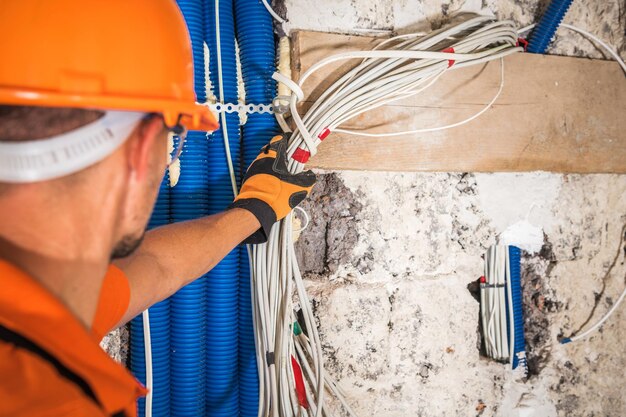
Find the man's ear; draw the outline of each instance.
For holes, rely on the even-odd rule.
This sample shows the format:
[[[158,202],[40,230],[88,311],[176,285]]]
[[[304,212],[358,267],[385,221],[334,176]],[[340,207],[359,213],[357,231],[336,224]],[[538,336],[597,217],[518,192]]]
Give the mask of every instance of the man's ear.
[[[129,168],[137,180],[143,180],[147,176],[154,157],[154,147],[161,148],[157,142],[162,138],[162,134],[164,130],[164,125],[161,117],[149,117],[141,122],[128,141],[128,160]],[[162,157],[165,161],[166,153],[166,148],[164,148]]]

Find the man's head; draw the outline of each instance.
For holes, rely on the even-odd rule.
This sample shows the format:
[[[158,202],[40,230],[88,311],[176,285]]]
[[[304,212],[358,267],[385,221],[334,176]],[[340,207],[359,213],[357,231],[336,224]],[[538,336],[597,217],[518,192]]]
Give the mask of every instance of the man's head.
[[[55,179],[24,184],[0,183],[0,205],[13,199],[21,201],[45,201],[49,209],[53,205],[64,208],[68,218],[84,219],[91,216],[95,225],[85,225],[86,234],[98,229],[102,235],[92,237],[109,242],[111,258],[127,256],[139,245],[154,203],[167,161],[167,131],[160,116],[149,115],[139,121],[128,137],[119,148],[102,160],[78,172]],[[24,142],[48,138],[75,130],[103,118],[104,112],[92,110],[44,107],[0,106],[0,142]],[[47,208],[41,207],[42,212]]]
[[[186,22],[174,0],[110,0],[105,2],[20,0],[2,2],[0,17],[0,49],[20,65],[0,65],[0,108],[0,141],[20,142],[57,135],[74,130],[100,117],[95,123],[101,126],[99,136],[75,135],[58,138],[66,146],[61,151],[32,156],[27,149],[16,157],[10,153],[17,147],[0,143],[0,178],[0,214],[9,213],[0,223],[0,239],[20,231],[24,241],[33,242],[46,237],[30,219],[47,215],[57,223],[70,221],[72,217],[84,219],[83,229],[67,232],[66,242],[77,233],[97,233],[104,247],[110,246],[111,255],[122,256],[131,251],[140,238],[148,218],[166,162],[166,146],[164,124],[170,128],[209,131],[217,129],[219,124],[207,105],[196,102],[193,72],[193,55]],[[111,153],[103,160],[92,155],[71,161],[74,152],[88,151],[103,144]],[[41,222],[51,234],[60,235],[67,229]],[[126,120],[115,136],[110,129],[113,122]],[[48,164],[48,172],[32,172],[42,161]],[[14,180],[40,180],[27,183],[8,185]],[[50,209],[64,205],[68,208],[51,214]],[[80,144],[72,146],[77,136],[85,138]],[[106,115],[87,109],[107,109]],[[141,114],[159,114],[140,120]],[[126,135],[129,139],[120,145],[120,140]],[[29,149],[43,149],[38,143]],[[26,205],[30,205],[24,213],[19,212]]]

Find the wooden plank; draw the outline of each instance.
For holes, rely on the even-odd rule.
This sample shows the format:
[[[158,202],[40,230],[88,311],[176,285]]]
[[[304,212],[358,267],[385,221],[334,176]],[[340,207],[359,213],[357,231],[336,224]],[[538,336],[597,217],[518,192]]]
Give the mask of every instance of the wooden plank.
[[[505,59],[505,84],[502,94],[494,106],[479,118],[465,125],[443,131],[396,137],[372,138],[334,133],[328,137],[308,165],[316,168],[335,169],[400,171],[457,171],[461,172],[532,171],[536,170],[577,173],[626,173],[626,78],[617,63],[608,61],[528,54],[516,54]],[[480,110],[497,92],[500,81],[500,64],[496,61],[486,65],[460,69],[445,74],[435,85],[419,96],[392,104],[360,116],[343,127],[374,132],[389,132],[439,126],[462,120]],[[341,51],[370,49],[381,39],[314,32],[297,32],[293,38],[292,71],[295,79],[315,62]],[[302,106],[303,111],[329,85],[348,69],[357,64],[355,60],[328,66],[314,74],[304,85],[306,99]]]

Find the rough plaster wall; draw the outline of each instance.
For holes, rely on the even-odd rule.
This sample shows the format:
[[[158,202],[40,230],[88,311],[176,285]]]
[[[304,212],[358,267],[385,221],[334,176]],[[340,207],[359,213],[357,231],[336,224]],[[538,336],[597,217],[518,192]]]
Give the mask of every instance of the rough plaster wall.
[[[104,337],[101,343],[101,347],[114,359],[118,362],[126,364],[128,359],[129,349],[129,330],[127,325],[110,333]]]
[[[626,176],[601,175],[421,173],[322,172],[312,198],[304,204],[313,221],[302,234],[297,247],[319,322],[328,370],[336,377],[360,416],[505,416],[509,417],[594,416],[626,416],[626,400],[624,396],[626,355],[621,337],[626,328],[622,307],[601,330],[586,341],[561,346],[557,339],[571,334],[589,320],[594,323],[611,306],[626,284],[624,229],[626,222]],[[285,31],[296,29],[365,33],[370,29],[403,32],[435,28],[446,22],[455,11],[479,11],[516,21],[520,27],[532,23],[544,12],[548,2],[499,0],[423,1],[325,0],[316,2],[285,0],[288,20]],[[532,251],[523,258],[523,279],[529,366],[528,379],[512,374],[506,367],[482,356],[475,279],[483,273],[481,256],[500,234],[513,244],[516,238],[528,243],[523,230],[539,232],[539,244],[527,244]],[[624,1],[596,2],[575,2],[564,20],[597,34],[626,55]],[[562,30],[548,53],[592,57],[604,55],[578,35]]]
[[[622,308],[600,332],[587,341],[563,346],[556,340],[582,325],[596,303],[596,318],[609,308],[623,287],[625,274],[623,234],[626,221],[626,175],[560,175],[544,173],[515,174],[419,173],[365,173],[362,172],[320,173],[319,183],[305,208],[312,216],[312,224],[302,233],[298,246],[318,319],[329,371],[336,377],[361,416],[495,416],[626,416],[623,369],[626,363],[621,335],[626,329]],[[530,377],[526,381],[513,375],[505,366],[481,356],[478,328],[478,303],[472,293],[472,282],[483,273],[481,256],[507,226],[521,220],[528,221],[542,228],[545,235],[542,250],[523,259],[527,337],[529,345]],[[601,297],[603,278],[618,253],[617,260]],[[309,258],[328,259],[323,265]]]
[[[296,0],[273,0],[279,11],[285,12],[289,21],[282,27],[286,33],[296,29],[337,32],[342,33],[375,33],[375,31],[390,31],[401,33],[416,31],[428,31],[448,22],[455,13],[464,12],[472,12],[495,15],[498,19],[509,19],[515,21],[520,28],[537,22],[549,4],[549,0],[392,0],[385,1],[369,0],[320,0],[316,1]],[[622,0],[574,1],[563,22],[576,25],[595,34],[617,48],[623,58],[626,54],[626,2]],[[582,56],[597,58],[605,57],[605,53],[598,49],[590,42],[566,29],[562,29],[557,32],[556,38],[548,52],[552,54]]]

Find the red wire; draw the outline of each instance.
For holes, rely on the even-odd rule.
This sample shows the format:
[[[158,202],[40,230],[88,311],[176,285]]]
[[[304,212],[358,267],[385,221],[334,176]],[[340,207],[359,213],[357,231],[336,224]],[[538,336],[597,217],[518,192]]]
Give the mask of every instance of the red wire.
[[[306,396],[306,390],[303,376],[301,368],[299,364],[292,354],[291,358],[294,375],[296,390],[297,395],[300,406],[304,407],[307,410],[309,406]]]

